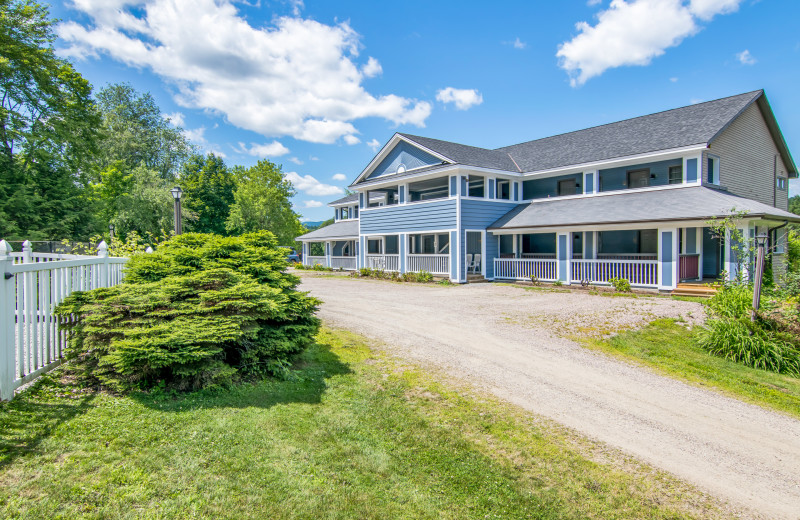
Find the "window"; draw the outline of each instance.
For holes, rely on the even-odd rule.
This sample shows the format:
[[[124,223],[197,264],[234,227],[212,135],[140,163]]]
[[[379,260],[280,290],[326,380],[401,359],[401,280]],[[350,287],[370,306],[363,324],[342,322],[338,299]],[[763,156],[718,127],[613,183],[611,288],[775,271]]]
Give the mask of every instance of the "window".
[[[379,238],[377,239],[367,239],[367,254],[382,254],[383,244],[383,240]]]
[[[358,218],[358,206],[354,206],[352,209],[353,213],[353,217],[351,218]]]
[[[779,177],[781,176],[777,177],[777,181],[776,185],[779,190],[786,190],[787,188],[787,179],[784,177]]]
[[[712,156],[709,155],[707,159],[707,183],[712,184],[719,185],[720,181],[719,173],[720,167],[719,162],[720,162],[718,157]]]
[[[677,165],[675,166],[670,166],[668,172],[668,176],[669,174],[668,180],[669,184],[683,184],[683,174],[682,165]]]
[[[497,182],[497,198],[503,200],[511,200],[511,186],[510,181],[498,179]]]
[[[477,176],[471,175],[467,177],[468,187],[467,193],[469,197],[476,197],[483,198],[485,195],[485,179],[481,176]]]
[[[642,169],[638,170],[632,170],[627,172],[627,182],[628,188],[635,188],[648,187],[650,184],[650,173],[649,169]]]
[[[340,219],[342,220],[349,219],[349,208],[343,208],[339,211],[341,211],[341,215]]]
[[[570,195],[574,195],[576,192],[576,184],[577,184],[575,179],[567,179],[558,181],[558,196]]]

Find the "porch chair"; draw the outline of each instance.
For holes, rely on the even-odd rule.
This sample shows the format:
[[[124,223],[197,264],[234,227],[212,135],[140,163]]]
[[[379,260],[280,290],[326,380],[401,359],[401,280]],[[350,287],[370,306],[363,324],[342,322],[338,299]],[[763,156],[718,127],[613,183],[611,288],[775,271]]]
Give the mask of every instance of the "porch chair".
[[[466,254],[466,271],[468,274],[470,270],[473,266],[474,265],[473,260],[473,255],[471,254]]]
[[[481,254],[475,254],[474,257],[474,261],[472,265],[473,269],[473,273],[478,273],[481,269]]]

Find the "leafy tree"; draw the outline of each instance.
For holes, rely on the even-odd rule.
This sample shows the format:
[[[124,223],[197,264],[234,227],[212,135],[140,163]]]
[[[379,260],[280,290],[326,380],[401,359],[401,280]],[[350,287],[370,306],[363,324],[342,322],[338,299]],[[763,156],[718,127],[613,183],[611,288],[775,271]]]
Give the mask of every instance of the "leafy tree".
[[[320,324],[314,313],[319,301],[295,290],[299,280],[286,272],[287,261],[274,236],[266,231],[236,237],[190,234],[175,237],[160,245],[155,253],[134,255],[127,265],[125,283],[113,287],[73,293],[57,309],[58,314],[75,317],[65,325],[70,335],[66,357],[74,361],[69,365],[85,380],[123,391],[165,385],[178,389],[193,389],[207,386],[226,385],[239,379],[286,374],[291,357],[310,344]]]
[[[796,214],[800,214],[800,195],[796,195],[788,199],[789,203],[788,207],[789,211]]]
[[[55,39],[47,8],[29,0],[0,0],[0,236],[34,238],[86,237],[93,229],[91,207],[85,196],[88,182],[88,166],[97,148],[100,118],[91,95],[91,85],[65,60],[57,57],[52,45]]]
[[[234,195],[234,203],[230,209],[230,214],[226,223],[226,229],[233,233],[243,233],[261,230],[267,230],[276,235],[281,244],[291,244],[297,236],[305,232],[305,227],[300,223],[298,214],[293,211],[290,199],[296,194],[291,182],[285,179],[280,167],[265,159],[258,162],[255,166],[246,169],[240,167],[233,169],[237,185]]]
[[[116,165],[119,169],[128,170],[143,165],[149,169],[157,172],[162,179],[172,181],[185,161],[189,158],[192,150],[190,145],[179,128],[173,128],[163,116],[161,111],[150,93],[140,93],[128,84],[112,84],[101,89],[97,95],[97,102],[103,118],[103,131],[104,137],[98,157],[99,168],[104,169]]]
[[[130,174],[120,180],[119,184],[125,184],[130,183],[128,190],[115,199],[114,214],[110,221],[114,223],[118,236],[127,237],[129,233],[134,232],[141,236],[156,237],[168,235],[173,226],[173,209],[174,201],[169,191],[172,186],[166,180],[162,179],[157,171],[141,166],[132,170]],[[117,175],[112,173],[108,177]]]
[[[186,227],[189,231],[205,233],[226,234],[226,221],[229,215],[230,207],[234,202],[235,178],[221,158],[210,152],[207,156],[197,155],[192,156],[185,164],[180,180],[184,195],[184,206],[194,214],[194,218],[189,220]]]

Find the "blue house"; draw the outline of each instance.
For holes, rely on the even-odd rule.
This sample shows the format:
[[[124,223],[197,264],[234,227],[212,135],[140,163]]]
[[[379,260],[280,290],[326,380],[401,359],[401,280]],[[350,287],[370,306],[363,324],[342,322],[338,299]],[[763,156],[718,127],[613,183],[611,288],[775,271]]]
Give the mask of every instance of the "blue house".
[[[781,271],[787,222],[800,222],[800,217],[788,212],[788,180],[799,174],[763,90],[743,94],[496,149],[487,149],[401,133],[395,134],[351,184],[353,194],[330,203],[335,212],[335,223],[302,236],[305,263],[348,269],[367,267],[400,272],[426,271],[462,284],[473,279],[560,281],[564,283],[607,284],[612,277],[627,278],[633,286],[672,291],[679,282],[734,275],[749,266],[737,261],[731,237],[715,237],[707,221],[739,214],[736,224],[745,238],[767,233],[774,251],[774,270]],[[323,243],[322,255],[310,256],[312,242]]]

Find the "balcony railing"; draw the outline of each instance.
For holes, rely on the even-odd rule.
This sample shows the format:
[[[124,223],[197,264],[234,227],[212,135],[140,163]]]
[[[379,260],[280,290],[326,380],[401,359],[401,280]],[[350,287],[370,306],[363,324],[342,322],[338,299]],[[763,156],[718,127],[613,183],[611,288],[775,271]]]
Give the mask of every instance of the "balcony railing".
[[[645,287],[658,287],[658,262],[654,260],[613,260],[599,259],[597,260],[571,260],[571,278],[573,282],[608,283],[611,278],[627,279],[631,285]]]
[[[330,260],[330,267],[336,269],[353,270],[357,270],[357,257],[353,256],[332,256]]]
[[[435,274],[450,274],[449,264],[450,254],[431,254],[427,255],[419,254],[409,254],[407,257],[407,271],[412,272],[426,271]]]
[[[557,261],[553,259],[508,259],[501,258],[494,261],[494,270],[495,278],[504,279],[529,280],[534,277],[542,281],[555,281],[557,276]]]
[[[399,255],[396,254],[392,255],[384,255],[368,254],[365,259],[366,267],[372,269],[376,269],[386,271],[399,271]]]

